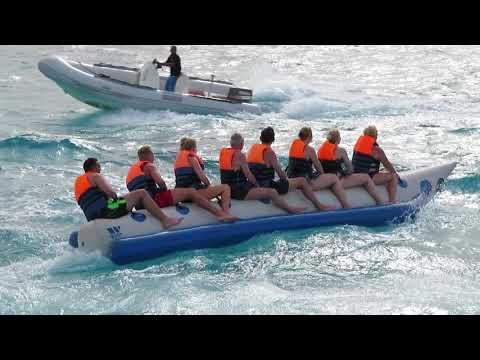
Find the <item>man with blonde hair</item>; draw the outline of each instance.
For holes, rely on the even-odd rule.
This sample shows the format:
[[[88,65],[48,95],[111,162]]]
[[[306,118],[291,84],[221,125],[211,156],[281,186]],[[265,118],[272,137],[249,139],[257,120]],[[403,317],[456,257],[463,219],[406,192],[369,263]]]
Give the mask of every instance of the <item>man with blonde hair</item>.
[[[377,190],[373,181],[367,174],[353,173],[353,166],[349,159],[348,155],[345,149],[339,146],[341,139],[340,133],[338,129],[331,129],[327,134],[327,140],[318,148],[317,156],[322,166],[326,173],[330,173],[339,176],[341,184],[345,189],[357,186],[364,186],[366,190],[378,204],[385,204],[386,201],[381,197]]]
[[[397,203],[396,196],[399,177],[395,169],[385,154],[383,150],[377,143],[378,132],[375,126],[371,125],[364,129],[363,135],[359,137],[355,145],[352,160],[353,169],[355,173],[363,173],[368,174],[376,185],[380,185],[387,184],[387,189],[389,196],[389,203]],[[380,172],[380,162],[388,172]]]
[[[129,191],[134,191],[138,189],[145,189],[154,200],[157,205],[161,208],[175,205],[180,202],[189,201],[193,202],[215,215],[221,221],[234,221],[239,219],[227,213],[200,195],[197,190],[190,188],[178,188],[169,190],[154,163],[155,159],[154,154],[150,146],[146,145],[139,148],[137,153],[138,157],[138,161],[133,164],[130,168],[126,180],[126,184]]]

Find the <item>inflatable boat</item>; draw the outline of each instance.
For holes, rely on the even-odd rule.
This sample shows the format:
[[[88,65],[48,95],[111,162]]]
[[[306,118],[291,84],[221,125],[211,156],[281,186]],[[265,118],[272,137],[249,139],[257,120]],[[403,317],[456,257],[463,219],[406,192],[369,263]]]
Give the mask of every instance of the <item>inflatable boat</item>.
[[[289,214],[266,201],[240,201],[232,200],[231,213],[243,219],[232,223],[221,223],[211,214],[193,204],[184,204],[162,209],[169,215],[177,217],[182,216],[183,220],[179,225],[167,231],[163,230],[161,223],[145,211],[135,211],[121,218],[113,220],[99,219],[89,222],[70,235],[69,242],[71,246],[85,252],[98,251],[116,264],[124,264],[146,260],[179,251],[227,246],[247,240],[257,234],[278,231],[347,224],[365,226],[375,226],[401,222],[414,217],[418,210],[432,198],[455,167],[457,163],[449,163],[443,165],[402,173],[398,193],[399,204],[376,206],[373,200],[363,188],[352,188],[347,190],[348,197],[354,208],[329,211],[316,211],[313,206],[298,190],[285,195],[287,201],[297,206],[308,207],[304,213],[296,215]],[[322,190],[315,193],[320,201],[340,207],[339,203],[330,190]],[[387,199],[386,186],[376,186],[381,194]]]
[[[253,90],[238,87],[229,82],[215,80],[213,76],[209,79],[190,77],[184,74],[179,77],[173,92],[164,90],[168,77],[159,74],[155,65],[151,62],[147,62],[140,68],[134,68],[101,63],[92,65],[76,61],[67,60],[57,56],[51,56],[41,60],[38,65],[39,71],[53,81],[67,93],[76,99],[91,106],[104,109],[133,108],[143,110],[168,110],[184,113],[202,113],[207,114],[241,112],[260,114],[258,106],[252,103]]]

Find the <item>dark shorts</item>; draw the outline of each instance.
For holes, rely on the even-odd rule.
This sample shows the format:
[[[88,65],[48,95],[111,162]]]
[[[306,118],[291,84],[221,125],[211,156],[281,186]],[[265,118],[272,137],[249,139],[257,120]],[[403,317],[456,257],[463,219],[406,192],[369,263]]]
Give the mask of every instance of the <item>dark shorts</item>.
[[[126,204],[121,204],[115,209],[110,209],[107,207],[103,208],[97,218],[110,219],[116,219],[124,216],[128,214],[129,212],[127,209],[127,204],[125,203]],[[120,198],[118,199],[122,199],[124,198]]]
[[[158,207],[163,208],[171,206],[175,205],[174,204],[173,198],[171,190],[164,190],[166,191],[156,192],[153,198]]]
[[[375,172],[371,173],[368,173],[368,174],[373,181],[374,176],[378,174],[380,172]]]
[[[300,174],[296,173],[289,173],[291,174],[287,177],[290,178],[296,178],[301,177],[305,178],[309,181],[317,179],[321,174],[317,171],[312,171],[312,173],[311,174],[305,173]]]
[[[321,174],[317,171],[313,171],[315,172],[312,172],[312,174],[308,176],[309,181],[310,180],[314,180],[318,178]]]
[[[284,179],[280,179],[279,181],[274,181],[272,180],[269,187],[274,189],[281,195],[288,193],[289,189],[289,184],[288,180]]]
[[[255,186],[249,182],[244,183],[229,185],[231,190],[231,198],[233,199],[240,200],[244,200],[245,198],[248,194],[251,189],[255,188]]]

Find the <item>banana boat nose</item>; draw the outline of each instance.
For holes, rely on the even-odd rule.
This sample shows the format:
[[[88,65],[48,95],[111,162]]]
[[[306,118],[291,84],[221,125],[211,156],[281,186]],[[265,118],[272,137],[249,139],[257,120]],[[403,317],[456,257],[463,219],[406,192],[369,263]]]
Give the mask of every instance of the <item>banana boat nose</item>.
[[[37,66],[39,71],[44,75],[49,78],[53,80],[54,79],[55,69],[59,64],[60,63],[60,59],[56,56],[50,56],[40,60]]]

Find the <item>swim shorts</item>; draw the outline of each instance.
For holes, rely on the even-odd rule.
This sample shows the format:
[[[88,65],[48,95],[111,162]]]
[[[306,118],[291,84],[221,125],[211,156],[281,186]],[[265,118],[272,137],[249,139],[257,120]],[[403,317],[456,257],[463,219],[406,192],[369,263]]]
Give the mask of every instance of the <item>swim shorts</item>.
[[[171,190],[164,190],[166,191],[156,192],[154,196],[154,200],[158,207],[163,208],[171,206],[175,205],[174,204],[173,198]]]
[[[270,183],[270,187],[274,189],[281,195],[288,193],[289,189],[289,184],[288,180],[284,179],[279,179],[281,180],[277,181],[272,180]]]
[[[240,200],[244,200],[247,195],[252,188],[255,188],[255,186],[249,182],[242,182],[244,183],[234,184],[229,184],[231,191],[231,198],[233,199]]]
[[[98,218],[109,219],[114,219],[119,218],[128,214],[129,212],[127,209],[127,204],[125,200],[126,199],[119,197],[116,202],[112,202],[116,206],[113,208],[107,206],[101,210],[99,215]]]

